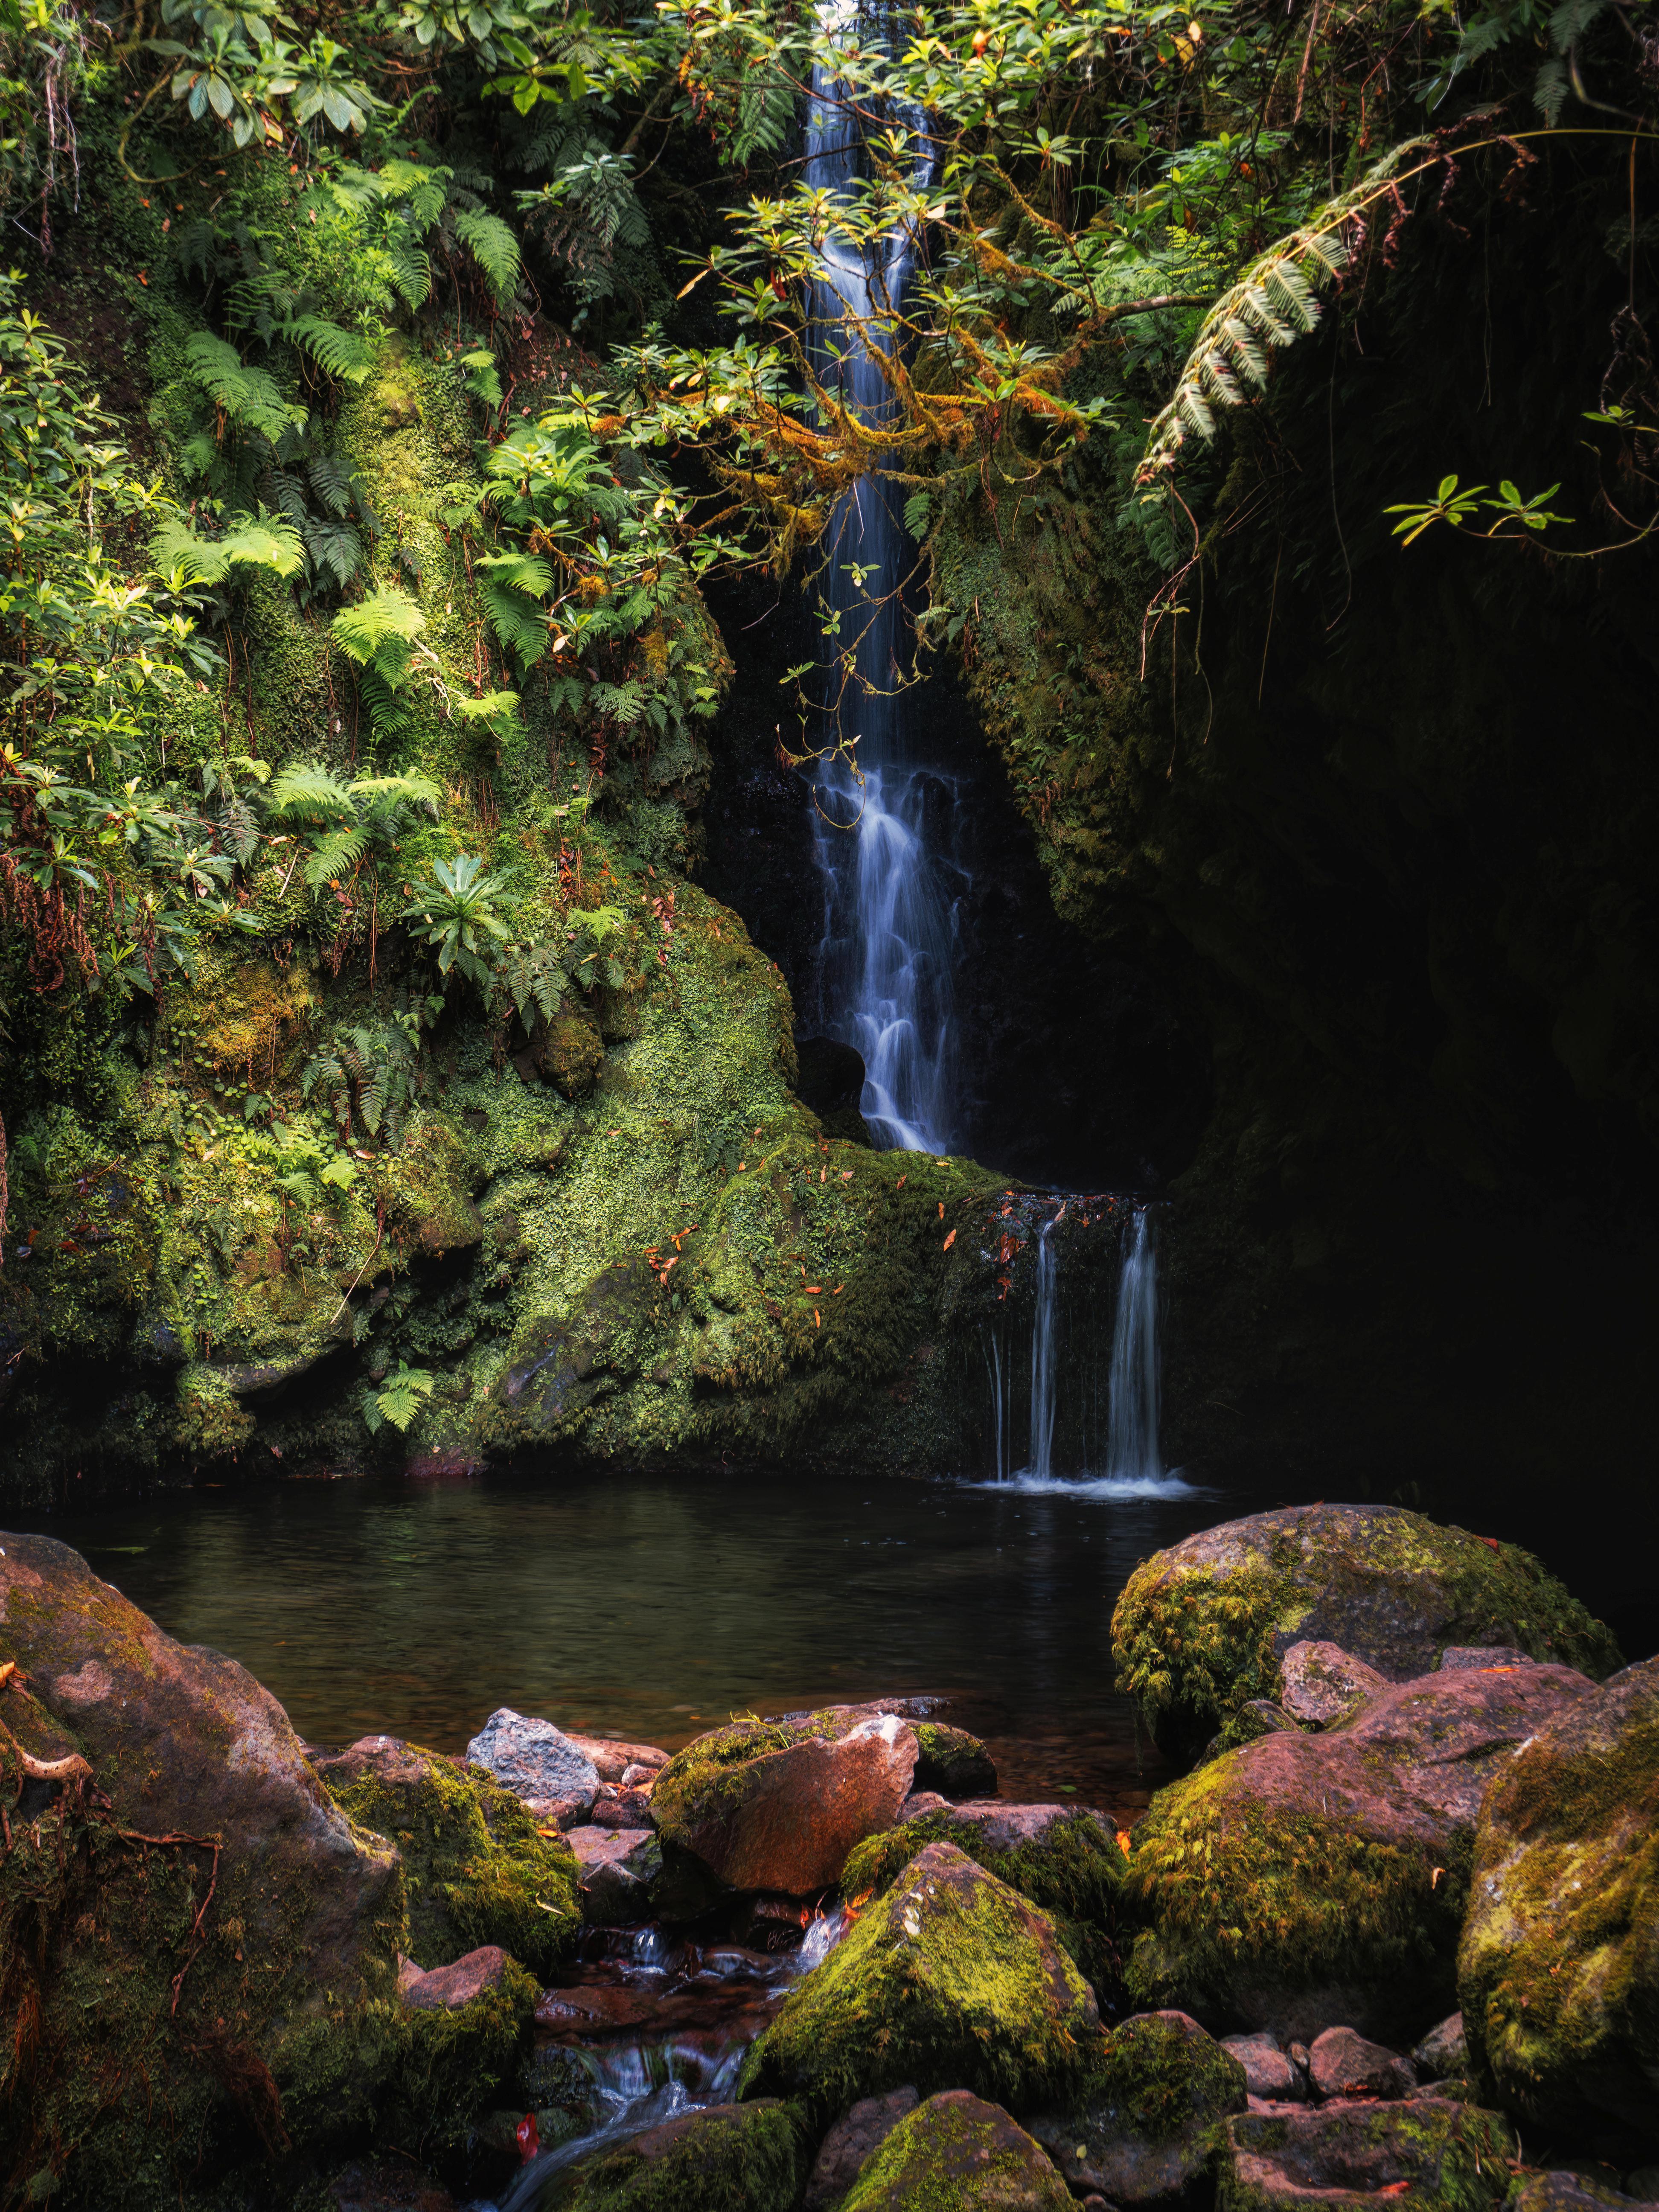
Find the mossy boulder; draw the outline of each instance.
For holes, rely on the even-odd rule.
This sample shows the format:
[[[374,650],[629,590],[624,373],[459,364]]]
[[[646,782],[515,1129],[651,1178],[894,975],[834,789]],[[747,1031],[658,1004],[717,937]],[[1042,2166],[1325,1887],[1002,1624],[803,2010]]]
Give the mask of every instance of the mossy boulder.
[[[545,1979],[573,1946],[582,1925],[575,1856],[561,1834],[544,1834],[518,1797],[481,1769],[383,1735],[363,1738],[337,1756],[317,1762],[317,1771],[337,1803],[355,1823],[395,1843],[403,1861],[408,1901],[408,1956],[422,1969],[441,1966],[481,1945],[497,1945]]]
[[[1177,2205],[1202,2194],[1220,2143],[1222,2122],[1247,2107],[1246,2068],[1187,2014],[1175,2010],[1128,2018],[1093,2045],[1073,2093],[1063,2106],[1031,2120],[1032,2133],[1050,2154],[1070,2187],[1080,2195],[1096,2191],[1121,2207]]]
[[[1278,1731],[1214,1760],[1158,1793],[1134,1832],[1124,1905],[1141,1923],[1125,1969],[1129,1994],[1144,2003],[1177,2005],[1213,2025],[1257,2027],[1304,2041],[1338,2021],[1386,2040],[1414,2034],[1455,2001],[1455,1965],[1482,1792],[1519,1743],[1595,1695],[1589,1680],[1567,1668],[1534,1665],[1443,1673],[1389,1686],[1346,1721],[1317,1735]]]
[[[995,1764],[984,1743],[969,1733],[939,1723],[920,1720],[913,1724],[919,1751],[912,1785],[916,1791],[933,1791],[952,1799],[975,1799],[994,1796],[999,1784]]]
[[[537,2212],[792,2212],[805,2179],[806,2159],[797,2118],[776,2101],[757,2101],[739,2106],[713,2106],[683,2115],[552,2176],[536,2201]]]
[[[1068,2212],[1073,2198],[1054,2165],[1038,2144],[1005,2111],[963,2089],[934,2095],[899,2122],[861,2169],[840,2212]]]
[[[0,1714],[13,1741],[39,1761],[76,1760],[64,1780],[26,1779],[0,1875],[8,1967],[0,2025],[13,2090],[0,2109],[0,2160],[26,2194],[65,2204],[156,2212],[246,2164],[367,2136],[386,2111],[420,2108],[420,2130],[433,2136],[465,2123],[498,2040],[517,2045],[526,2015],[520,1990],[505,2031],[471,2006],[438,2021],[410,2014],[397,1996],[398,1958],[407,1942],[404,1867],[391,1844],[352,1823],[320,1784],[280,1706],[233,1660],[169,1638],[64,1546],[36,1536],[0,1538],[0,1659],[15,1662]]]
[[[1218,2161],[1218,2212],[1372,2212],[1379,2195],[1410,2212],[1488,2212],[1504,2202],[1518,2146],[1498,2115],[1436,2097],[1390,2104],[1364,2100],[1297,2112],[1241,2114],[1226,2123],[1226,2142]]]
[[[1316,1504],[1260,1514],[1193,1535],[1140,1565],[1114,1609],[1111,1633],[1120,1689],[1134,1695],[1160,1749],[1188,1759],[1219,1732],[1224,1747],[1241,1739],[1235,1718],[1249,1701],[1280,1698],[1282,1658],[1297,1642],[1329,1642],[1393,1681],[1432,1671],[1446,1646],[1511,1645],[1537,1659],[1564,1662],[1599,1680],[1621,1664],[1615,1639],[1528,1552],[1391,1506]]]
[[[910,2083],[924,2094],[963,2086],[1020,2111],[1061,2094],[1078,2068],[1080,2041],[1097,2027],[1094,1995],[1061,1947],[1049,1918],[951,1844],[939,1841],[919,1852],[884,1896],[871,1904],[843,1941],[797,1986],[745,2060],[740,2094],[801,2098],[821,2126],[855,2100]]]
[[[1474,2073],[1519,2119],[1553,2130],[1583,2130],[1612,2118],[1659,2138],[1659,1658],[1627,1668],[1535,1734],[1501,1770],[1484,1804],[1476,1838],[1470,1907],[1457,1965],[1464,2033]]]
[[[805,1895],[836,1883],[850,1853],[865,1838],[891,1826],[909,1790],[917,1757],[916,1737],[899,1717],[832,1708],[796,1721],[742,1720],[699,1737],[663,1766],[652,1789],[652,1811],[665,1844],[691,1856],[728,1888]]]
[[[1026,1805],[971,1800],[945,1810],[929,1813],[866,1841],[848,1857],[841,1883],[848,1897],[886,1893],[919,1850],[933,1842],[949,1842],[1053,1917],[1059,1940],[1100,1997],[1117,1982],[1118,1966],[1115,1942],[1120,1887],[1127,1866],[1114,1831],[1091,1811],[1062,1805]]]

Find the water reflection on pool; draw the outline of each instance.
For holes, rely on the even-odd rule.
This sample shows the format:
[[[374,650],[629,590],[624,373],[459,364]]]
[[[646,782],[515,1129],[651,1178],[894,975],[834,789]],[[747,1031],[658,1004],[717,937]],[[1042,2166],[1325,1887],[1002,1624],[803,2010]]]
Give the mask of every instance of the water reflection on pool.
[[[878,1693],[948,1694],[952,1719],[988,1736],[1010,1794],[1067,1795],[1114,1807],[1142,1802],[1158,1770],[1111,1683],[1109,1628],[1113,1601],[1138,1559],[1225,1513],[1209,1495],[1174,1480],[1152,1494],[1102,1484],[981,1486],[877,1479],[802,1481],[782,1470],[766,1478],[533,1474],[434,1482],[373,1478],[191,1492],[37,1524],[86,1553],[94,1568],[183,1641],[210,1644],[241,1660],[283,1701],[303,1736],[331,1746],[380,1730],[457,1752],[495,1707],[507,1704],[568,1725],[676,1746],[737,1711],[770,1712]]]

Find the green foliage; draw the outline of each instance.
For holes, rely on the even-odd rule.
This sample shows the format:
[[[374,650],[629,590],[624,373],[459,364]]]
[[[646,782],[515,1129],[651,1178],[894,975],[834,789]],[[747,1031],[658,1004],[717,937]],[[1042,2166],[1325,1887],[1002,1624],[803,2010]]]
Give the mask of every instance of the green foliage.
[[[301,1096],[308,1101],[319,1089],[325,1093],[342,1140],[350,1140],[354,1112],[370,1139],[380,1137],[383,1128],[392,1151],[400,1149],[404,1118],[416,1096],[419,1025],[416,1016],[404,1012],[385,1021],[337,1028],[331,1042],[320,1047],[307,1061],[301,1078]]]
[[[1559,483],[1525,500],[1514,483],[1506,479],[1500,483],[1497,498],[1489,496],[1489,487],[1482,483],[1462,488],[1455,472],[1443,478],[1432,500],[1426,501],[1395,503],[1383,511],[1403,518],[1392,531],[1409,546],[1437,521],[1443,520],[1455,528],[1462,527],[1483,508],[1495,514],[1497,519],[1474,535],[1490,538],[1514,534],[1508,526],[1519,524],[1522,532],[1540,532],[1554,523],[1570,523],[1572,518],[1550,513],[1546,504],[1561,489]]]
[[[441,975],[447,980],[453,969],[483,989],[489,985],[493,969],[485,957],[488,939],[507,939],[509,932],[496,910],[496,902],[508,889],[506,877],[485,872],[483,861],[477,856],[462,854],[434,863],[432,887],[419,893],[400,916],[436,955]]]
[[[361,1401],[362,1417],[371,1434],[375,1434],[388,1423],[402,1433],[406,1433],[419,1413],[422,1403],[431,1397],[438,1379],[427,1370],[401,1364],[379,1384],[364,1390]]]

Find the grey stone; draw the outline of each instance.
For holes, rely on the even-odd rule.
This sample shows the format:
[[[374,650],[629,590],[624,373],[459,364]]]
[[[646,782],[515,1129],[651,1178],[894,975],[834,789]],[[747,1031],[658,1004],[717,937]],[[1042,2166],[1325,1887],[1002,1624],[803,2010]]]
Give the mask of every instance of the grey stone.
[[[1308,2093],[1305,2071],[1297,2067],[1268,2032],[1223,2038],[1221,2045],[1244,2066],[1248,2092],[1252,2097],[1272,2101],[1304,2101]]]
[[[1420,2076],[1428,2080],[1440,2080],[1462,2074],[1468,2066],[1468,2057],[1461,2010],[1449,2015],[1424,2036],[1410,2054]]]
[[[1283,1656],[1281,1665],[1281,1703],[1285,1711],[1298,1722],[1322,1729],[1343,1719],[1389,1686],[1386,1678],[1362,1660],[1328,1641],[1304,1640],[1291,1646]]]
[[[467,1760],[485,1768],[505,1787],[525,1800],[557,1799],[586,1795],[591,1804],[600,1785],[598,1771],[585,1753],[550,1722],[499,1708],[467,1746]]]
[[[804,2212],[827,2212],[846,2195],[863,2165],[908,2113],[916,2108],[920,2100],[916,2087],[906,2085],[884,2095],[858,2101],[829,2131],[817,2154],[805,2194]]]
[[[1394,2099],[1407,2096],[1416,2085],[1416,2075],[1410,2061],[1382,2045],[1366,2040],[1348,2027],[1334,2027],[1319,2034],[1310,2048],[1310,2076],[1316,2093],[1322,2098],[1358,2097]]]

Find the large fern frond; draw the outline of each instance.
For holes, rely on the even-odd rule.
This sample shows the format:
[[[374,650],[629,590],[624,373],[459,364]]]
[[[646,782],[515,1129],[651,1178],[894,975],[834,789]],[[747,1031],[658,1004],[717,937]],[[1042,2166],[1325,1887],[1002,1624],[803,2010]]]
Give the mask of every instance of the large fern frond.
[[[518,279],[520,264],[520,247],[513,232],[501,218],[480,211],[457,210],[453,217],[456,237],[465,246],[483,272],[497,298],[504,302],[511,295]]]
[[[374,668],[387,684],[395,687],[406,672],[413,644],[425,621],[416,602],[394,586],[383,586],[356,605],[342,609],[331,624],[331,635],[343,653],[361,668]]]
[[[192,380],[210,398],[236,428],[253,430],[276,447],[290,428],[303,428],[309,416],[307,408],[284,401],[274,380],[264,371],[245,365],[234,347],[211,333],[198,331],[186,340],[185,349],[186,365]]]
[[[329,376],[358,386],[366,381],[373,367],[373,353],[364,338],[322,317],[309,313],[299,315],[280,325],[281,336],[307,351]]]
[[[1405,159],[1432,144],[1421,136],[1396,145],[1350,190],[1325,203],[1310,219],[1256,258],[1206,313],[1170,399],[1152,425],[1135,480],[1146,485],[1173,471],[1189,431],[1207,441],[1215,433],[1215,410],[1235,410],[1247,403],[1248,387],[1264,388],[1268,374],[1269,349],[1285,346],[1316,327],[1322,310],[1316,293],[1341,274],[1350,258],[1344,229],[1369,201],[1388,188]]]
[[[337,822],[351,822],[356,811],[351,789],[320,764],[313,763],[284,769],[273,780],[267,798],[268,810],[275,819],[302,817]]]
[[[236,567],[265,568],[285,579],[299,569],[303,556],[299,536],[287,522],[273,516],[234,515],[223,537],[211,540],[197,537],[183,516],[176,513],[165,516],[152,534],[149,546],[153,564],[172,589],[222,582]]]
[[[331,830],[321,838],[306,866],[303,875],[308,888],[315,890],[339,879],[357,866],[367,848],[368,840],[365,831],[358,825]]]

